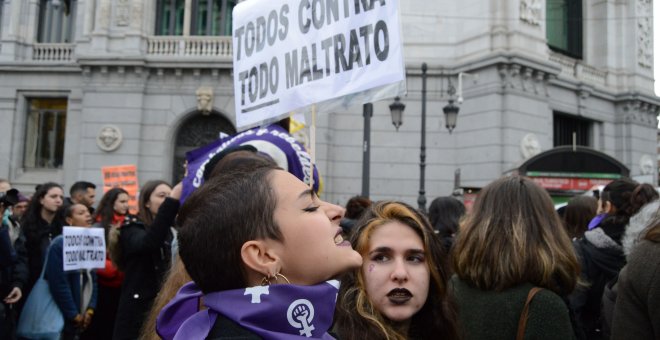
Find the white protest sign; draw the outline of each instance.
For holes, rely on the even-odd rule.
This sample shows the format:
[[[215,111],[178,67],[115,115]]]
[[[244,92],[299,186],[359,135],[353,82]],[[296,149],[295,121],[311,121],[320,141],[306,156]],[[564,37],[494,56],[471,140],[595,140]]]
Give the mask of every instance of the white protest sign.
[[[63,227],[63,257],[64,271],[83,269],[101,268],[105,268],[106,251],[106,247],[104,229],[100,228],[68,227]]]
[[[277,117],[302,107],[332,99],[403,81],[405,76],[398,6],[398,0],[248,0],[240,3],[233,9],[233,51],[236,124],[239,129]],[[371,100],[386,99],[376,97],[371,96]]]

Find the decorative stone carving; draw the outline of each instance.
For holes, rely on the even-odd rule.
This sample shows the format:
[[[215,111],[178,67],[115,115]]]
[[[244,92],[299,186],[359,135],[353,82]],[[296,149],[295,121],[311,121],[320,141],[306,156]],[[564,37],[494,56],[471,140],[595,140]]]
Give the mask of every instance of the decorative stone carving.
[[[132,2],[131,15],[131,20],[130,24],[133,29],[140,30],[144,19],[143,20],[144,6],[145,6],[144,1],[140,0],[133,0]]]
[[[129,0],[117,0],[115,20],[117,26],[128,26],[130,22],[131,12],[130,4]]]
[[[657,127],[658,123],[657,117],[660,112],[660,106],[649,103],[636,99],[627,100],[620,103],[624,122],[642,124],[640,125]]]
[[[525,92],[528,92],[536,94],[547,95],[547,84],[549,76],[547,73],[534,69],[534,68],[517,64],[500,64],[498,67],[498,72],[500,76],[503,89],[519,89]]]
[[[639,164],[642,176],[643,175],[650,175],[653,173],[654,167],[654,163],[653,158],[649,155],[645,154],[640,157]]]
[[[111,5],[110,0],[101,0],[98,11],[96,17],[96,21],[98,24],[95,30],[103,31],[109,29],[109,21],[111,9]]]
[[[542,92],[545,84],[544,80],[546,75],[545,72],[541,71],[537,71],[535,75],[535,79],[534,88],[535,93],[538,94]]]
[[[521,139],[520,143],[520,147],[521,153],[524,159],[530,158],[538,154],[542,151],[541,148],[540,143],[536,135],[532,133],[528,133]]]
[[[542,13],[542,0],[520,0],[520,18],[522,21],[534,26],[540,26],[540,24]]]
[[[208,115],[213,109],[213,103],[214,97],[213,92],[213,88],[205,86],[202,86],[197,89],[195,93],[197,98],[197,107],[199,111],[203,114]]]
[[[651,0],[638,0],[637,3],[636,14],[637,18],[637,41],[638,45],[637,48],[638,62],[640,66],[651,69],[653,62],[652,39],[652,20],[651,11],[652,5]]]
[[[111,125],[104,125],[101,129],[96,139],[97,145],[101,150],[108,152],[114,151],[122,144],[123,138],[121,131],[117,126]]]

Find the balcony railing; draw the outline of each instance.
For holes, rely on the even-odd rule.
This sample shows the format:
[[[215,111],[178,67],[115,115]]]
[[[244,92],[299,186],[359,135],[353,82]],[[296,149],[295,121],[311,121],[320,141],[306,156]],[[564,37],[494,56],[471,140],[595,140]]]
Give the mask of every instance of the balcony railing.
[[[153,36],[148,38],[147,56],[152,57],[175,57],[198,58],[225,58],[228,60],[232,60],[232,41],[231,36]]]
[[[561,70],[560,75],[575,78],[582,81],[596,85],[607,86],[607,71],[602,70],[592,66],[587,65],[578,60],[569,57],[559,53],[551,52],[549,57],[550,61],[557,63],[561,66]]]
[[[74,48],[75,44],[59,43],[35,43],[33,47],[32,59],[36,61],[63,62],[69,62],[73,61]]]

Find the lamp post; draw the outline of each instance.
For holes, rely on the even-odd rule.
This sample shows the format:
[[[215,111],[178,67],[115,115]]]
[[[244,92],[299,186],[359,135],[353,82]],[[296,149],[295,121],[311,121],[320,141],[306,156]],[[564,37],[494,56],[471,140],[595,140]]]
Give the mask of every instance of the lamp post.
[[[370,121],[373,114],[373,103],[367,103],[363,105],[363,115],[364,119],[363,132],[363,151],[362,174],[362,191],[361,195],[364,197],[369,197],[369,190],[370,184],[369,180],[370,172]]]
[[[423,63],[421,67],[422,71],[421,79],[422,77],[421,101],[421,136],[420,159],[420,186],[418,199],[417,199],[419,210],[426,214],[426,202],[427,202],[425,194],[425,169],[426,165],[425,161],[426,157],[426,94],[427,68],[427,64]]]
[[[423,63],[421,68],[422,72],[421,76],[422,80],[421,99],[421,135],[420,158],[420,184],[419,195],[417,200],[418,204],[418,209],[426,214],[426,206],[427,200],[425,194],[426,140],[426,90],[427,72],[428,68],[426,63]],[[451,133],[456,126],[459,107],[453,104],[453,99],[450,99],[448,105],[442,108],[445,116],[446,127]],[[402,123],[402,115],[406,105],[399,101],[399,97],[395,97],[395,102],[390,105],[393,124],[397,130]],[[452,97],[455,91],[452,85],[448,92]]]

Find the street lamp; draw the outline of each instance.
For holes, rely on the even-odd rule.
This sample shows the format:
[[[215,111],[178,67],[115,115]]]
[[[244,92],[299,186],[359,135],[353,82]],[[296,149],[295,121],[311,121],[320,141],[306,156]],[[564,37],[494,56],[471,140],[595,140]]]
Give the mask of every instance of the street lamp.
[[[449,100],[447,105],[443,107],[443,111],[445,116],[446,127],[448,130],[450,134],[451,134],[453,130],[456,126],[458,113],[460,108],[453,104],[454,100]]]
[[[406,105],[401,102],[399,97],[395,97],[395,101],[391,104],[389,106],[391,113],[392,118],[392,122],[395,127],[397,131],[402,124],[402,115]]]
[[[426,213],[425,181],[426,135],[426,96],[427,64],[423,63],[421,67],[422,72],[421,76],[422,80],[421,99],[421,135],[420,158],[420,186],[418,200],[417,199],[419,211]],[[446,123],[446,127],[451,133],[456,126],[459,108],[453,104],[453,98],[443,109]],[[399,126],[402,125],[402,116],[405,105],[399,101],[399,97],[395,97],[395,102],[390,105],[392,118],[392,122],[398,131]],[[452,85],[449,91],[450,96],[453,96],[455,90]]]

